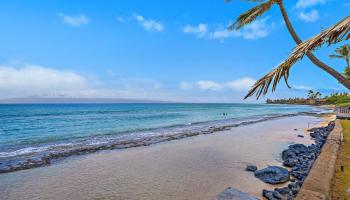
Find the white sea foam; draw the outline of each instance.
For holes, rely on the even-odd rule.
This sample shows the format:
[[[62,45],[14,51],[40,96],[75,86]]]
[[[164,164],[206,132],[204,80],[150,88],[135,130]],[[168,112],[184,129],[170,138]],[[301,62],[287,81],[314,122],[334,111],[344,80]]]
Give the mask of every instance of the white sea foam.
[[[38,152],[39,152],[43,151],[47,149],[47,147],[38,147],[40,148],[34,147],[28,147],[26,148],[20,149],[15,151],[7,152],[0,152],[0,157],[10,157],[22,155],[27,154]]]
[[[14,151],[4,152],[0,152],[0,158],[2,158],[18,156],[29,154],[42,152],[59,147],[68,147],[74,145],[73,143],[66,143],[62,144],[58,144],[50,145],[39,147],[28,147],[20,149]]]

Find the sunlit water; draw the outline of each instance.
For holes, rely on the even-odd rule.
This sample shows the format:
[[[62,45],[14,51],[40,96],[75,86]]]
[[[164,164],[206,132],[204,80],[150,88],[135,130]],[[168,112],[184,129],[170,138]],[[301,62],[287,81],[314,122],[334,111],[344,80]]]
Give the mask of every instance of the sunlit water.
[[[239,123],[246,121],[274,115],[312,111],[314,108],[303,106],[267,105],[239,104],[70,104],[62,104],[60,105],[0,105],[0,157],[14,156],[37,151],[45,151],[50,147],[56,145],[61,145],[68,148],[76,143],[93,144],[106,142],[106,140],[110,140],[146,137],[151,135],[170,134],[173,132],[186,131],[194,129],[202,129],[211,126],[226,124]]]
[[[71,157],[53,165],[10,173],[0,174],[0,199],[14,199],[29,200],[34,199],[67,200],[74,199],[78,200],[91,199],[122,200],[138,200],[142,199],[167,200],[209,200],[228,187],[233,187],[261,198],[262,189],[271,189],[275,187],[264,183],[258,179],[250,172],[245,171],[246,164],[254,164],[261,168],[271,165],[281,165],[279,153],[291,143],[310,143],[310,136],[303,131],[320,122],[320,118],[308,116],[295,116],[270,120],[245,126],[235,127],[230,130],[174,141],[162,143],[147,147],[141,147],[122,150],[102,151],[98,153],[75,157]],[[304,138],[297,137],[302,133]]]

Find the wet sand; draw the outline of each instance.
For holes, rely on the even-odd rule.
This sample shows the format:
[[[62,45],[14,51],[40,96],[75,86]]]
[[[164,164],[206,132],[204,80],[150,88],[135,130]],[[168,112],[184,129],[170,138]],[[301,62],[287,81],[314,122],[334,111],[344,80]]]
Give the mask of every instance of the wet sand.
[[[50,166],[9,173],[0,175],[0,199],[117,199],[211,199],[226,188],[230,186],[260,197],[262,189],[276,187],[265,184],[254,177],[252,173],[244,171],[247,164],[254,164],[261,168],[271,165],[281,165],[280,158],[281,151],[292,143],[302,143],[307,144],[311,143],[310,137],[304,130],[320,123],[323,119],[310,116],[299,116],[295,117],[287,117],[235,128],[225,131],[162,143],[146,147],[140,147],[122,150],[112,150],[81,156],[68,158]],[[304,139],[296,136],[300,134],[305,135]]]

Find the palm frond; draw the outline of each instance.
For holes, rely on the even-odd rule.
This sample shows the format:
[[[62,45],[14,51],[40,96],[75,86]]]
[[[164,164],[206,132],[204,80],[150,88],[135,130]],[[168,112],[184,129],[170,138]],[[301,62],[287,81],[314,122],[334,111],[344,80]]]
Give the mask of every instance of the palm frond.
[[[348,16],[342,20],[331,27],[325,30],[319,34],[306,41],[302,43],[296,47],[288,58],[277,67],[259,80],[253,85],[251,89],[245,97],[245,99],[251,96],[256,93],[257,98],[267,93],[272,82],[272,92],[274,92],[281,78],[285,78],[284,79],[289,88],[287,80],[289,76],[289,71],[293,64],[304,57],[307,52],[314,50],[319,47],[326,43],[329,45],[339,42],[345,39],[346,40],[350,38],[350,33],[349,35],[350,27],[350,16]]]
[[[345,57],[341,55],[337,55],[333,54],[328,56],[331,58],[343,58]]]
[[[271,83],[272,85],[272,92],[276,91],[277,86],[282,78],[285,80],[286,85],[290,88],[290,87],[288,83],[289,73],[291,66],[297,61],[292,59],[288,59],[282,63],[263,77],[256,82],[252,87],[248,93],[244,98],[245,99],[251,96],[255,93],[256,93],[257,100],[261,95],[265,95],[270,87]]]
[[[324,44],[330,45],[333,44],[337,43],[343,40],[346,40],[350,38],[350,16],[347,16],[342,20],[337,23],[331,27],[325,30],[319,34],[311,38],[297,46],[292,53],[292,56],[299,58],[301,58],[309,51],[315,50],[316,48],[320,47]]]
[[[259,4],[259,5],[252,8],[245,13],[240,15],[235,22],[228,27],[229,30],[237,30],[250,23],[254,21],[255,19],[263,14],[270,9],[273,4],[275,3],[275,0],[268,0],[267,2]],[[257,2],[261,2],[258,0],[254,1]]]

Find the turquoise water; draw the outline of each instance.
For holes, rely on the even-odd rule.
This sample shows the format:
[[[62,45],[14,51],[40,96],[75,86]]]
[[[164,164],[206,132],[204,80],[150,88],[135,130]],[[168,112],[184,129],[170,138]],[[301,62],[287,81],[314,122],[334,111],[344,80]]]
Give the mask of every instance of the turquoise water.
[[[266,117],[287,114],[315,111],[316,108],[306,106],[286,105],[228,104],[72,104],[50,105],[52,104],[40,105],[0,105],[0,158],[8,158],[35,152],[43,152],[48,150],[53,147],[62,146],[68,149],[76,144],[83,145],[89,145],[109,142],[115,140],[123,140],[146,137],[154,135],[172,134],[185,131],[207,129],[208,127],[225,125],[230,124],[236,124]]]

